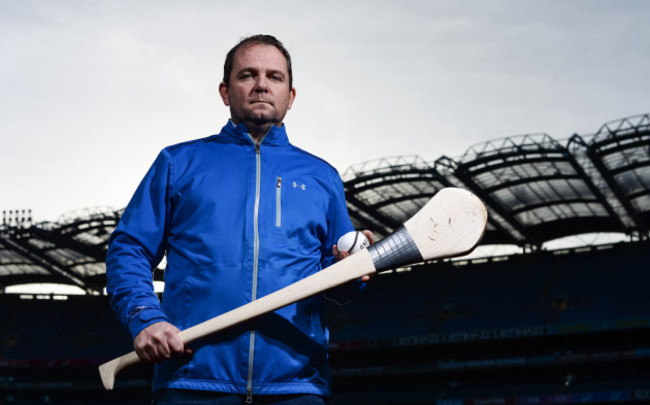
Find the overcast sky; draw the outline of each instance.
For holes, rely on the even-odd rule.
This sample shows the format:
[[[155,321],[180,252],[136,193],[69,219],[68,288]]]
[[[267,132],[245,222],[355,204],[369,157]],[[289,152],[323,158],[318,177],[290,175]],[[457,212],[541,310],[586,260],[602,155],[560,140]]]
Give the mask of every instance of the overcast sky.
[[[217,95],[225,53],[243,36],[262,32],[278,36],[292,53],[297,98],[285,121],[292,142],[328,160],[342,173],[353,164],[385,157],[416,154],[431,162],[443,155],[458,157],[471,145],[512,135],[545,132],[558,139],[595,132],[604,122],[650,111],[650,1],[527,1],[513,0],[491,1],[286,1],[2,0],[0,6],[0,210],[32,208],[36,220],[57,220],[62,213],[93,206],[124,207],[155,156],[164,146],[217,133],[230,116]]]

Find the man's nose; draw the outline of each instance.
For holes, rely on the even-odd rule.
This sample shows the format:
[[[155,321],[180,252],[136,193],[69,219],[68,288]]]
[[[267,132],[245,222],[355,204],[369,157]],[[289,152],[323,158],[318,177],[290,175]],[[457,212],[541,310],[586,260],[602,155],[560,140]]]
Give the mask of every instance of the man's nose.
[[[255,91],[258,92],[267,92],[268,90],[268,79],[262,75],[260,75],[257,80],[256,83]]]

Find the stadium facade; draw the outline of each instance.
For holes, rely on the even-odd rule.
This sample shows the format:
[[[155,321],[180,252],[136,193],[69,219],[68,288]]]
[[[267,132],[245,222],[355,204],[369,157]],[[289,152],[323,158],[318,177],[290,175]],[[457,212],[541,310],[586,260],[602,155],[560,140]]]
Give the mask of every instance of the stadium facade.
[[[451,186],[469,189],[484,201],[490,214],[488,227],[479,251],[500,252],[494,247],[512,247],[509,254],[480,255],[459,260],[432,262],[393,271],[376,277],[362,296],[347,305],[330,309],[331,359],[334,374],[335,404],[426,404],[611,403],[647,401],[650,396],[650,301],[646,292],[650,286],[649,258],[650,196],[650,114],[610,121],[588,136],[576,134],[561,142],[546,134],[532,134],[500,139],[473,146],[460,158],[441,157],[431,162],[416,156],[400,156],[354,165],[343,174],[350,213],[356,228],[371,229],[379,238],[396,229],[441,188]],[[118,381],[115,392],[103,393],[95,366],[130,349],[129,338],[116,323],[104,295],[106,243],[122,211],[95,208],[54,222],[32,223],[29,211],[4,210],[0,230],[0,292],[9,286],[32,283],[57,283],[80,287],[87,295],[76,296],[0,294],[0,403],[88,403],[147,403],[150,369],[139,366]],[[560,238],[597,233],[620,234],[621,243],[587,244],[570,249],[550,250],[549,245]],[[155,280],[164,280],[163,267],[153,273]]]

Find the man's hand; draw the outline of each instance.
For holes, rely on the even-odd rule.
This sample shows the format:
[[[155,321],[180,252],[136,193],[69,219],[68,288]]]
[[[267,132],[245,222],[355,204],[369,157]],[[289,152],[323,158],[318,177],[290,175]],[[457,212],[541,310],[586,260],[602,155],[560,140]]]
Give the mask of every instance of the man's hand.
[[[342,260],[346,258],[350,255],[348,251],[342,250],[344,251],[339,251],[337,245],[334,245],[332,249],[334,257],[335,257],[337,261],[338,261]],[[371,246],[374,242],[374,238],[372,232],[368,230],[363,230],[362,233],[366,236]],[[360,279],[365,282],[369,281],[370,276],[364,276]]]
[[[184,354],[191,354],[191,350],[185,347],[182,341],[178,336],[179,329],[167,322],[158,322],[147,327],[140,332],[134,339],[134,348],[140,359],[148,364],[158,363],[167,359]]]

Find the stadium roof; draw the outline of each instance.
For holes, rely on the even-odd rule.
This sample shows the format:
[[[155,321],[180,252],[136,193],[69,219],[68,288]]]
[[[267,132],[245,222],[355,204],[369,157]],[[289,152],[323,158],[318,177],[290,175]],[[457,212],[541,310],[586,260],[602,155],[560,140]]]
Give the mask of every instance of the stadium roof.
[[[567,236],[595,232],[618,232],[641,238],[647,238],[650,216],[650,115],[646,114],[606,123],[595,134],[586,136],[574,135],[565,142],[558,141],[545,134],[530,134],[494,140],[471,147],[458,160],[443,156],[430,163],[416,156],[388,158],[353,166],[343,174],[350,212],[357,228],[370,228],[383,235],[389,233],[411,216],[434,194],[442,187],[455,186],[471,190],[485,202],[489,212],[489,225],[482,244],[511,244],[538,249],[545,242]]]
[[[53,223],[32,224],[29,211],[4,211],[2,225],[0,225],[0,286],[35,283],[48,283],[67,284],[77,286],[89,293],[100,293],[105,285],[105,271],[104,260],[107,249],[108,238],[118,223],[121,211],[95,208],[69,214]]]
[[[510,244],[536,249],[551,240],[567,236],[596,232],[618,232],[642,239],[647,239],[650,220],[650,113],[606,123],[593,135],[574,135],[565,141],[558,141],[545,134],[532,134],[498,139],[470,147],[462,157],[455,159],[443,156],[434,161],[427,161],[417,156],[387,158],[352,166],[343,175],[350,214],[356,228],[370,229],[380,236],[390,233],[416,212],[441,188],[451,186],[470,189],[484,201],[489,211],[489,225],[482,244]],[[19,211],[3,212],[3,221],[0,227],[0,287],[17,284],[50,282],[75,285],[91,293],[101,293],[105,284],[105,268],[103,263],[109,237],[122,212],[109,209],[94,209],[68,216],[56,222],[32,224],[29,212]],[[161,269],[154,274],[158,280],[162,273]]]

